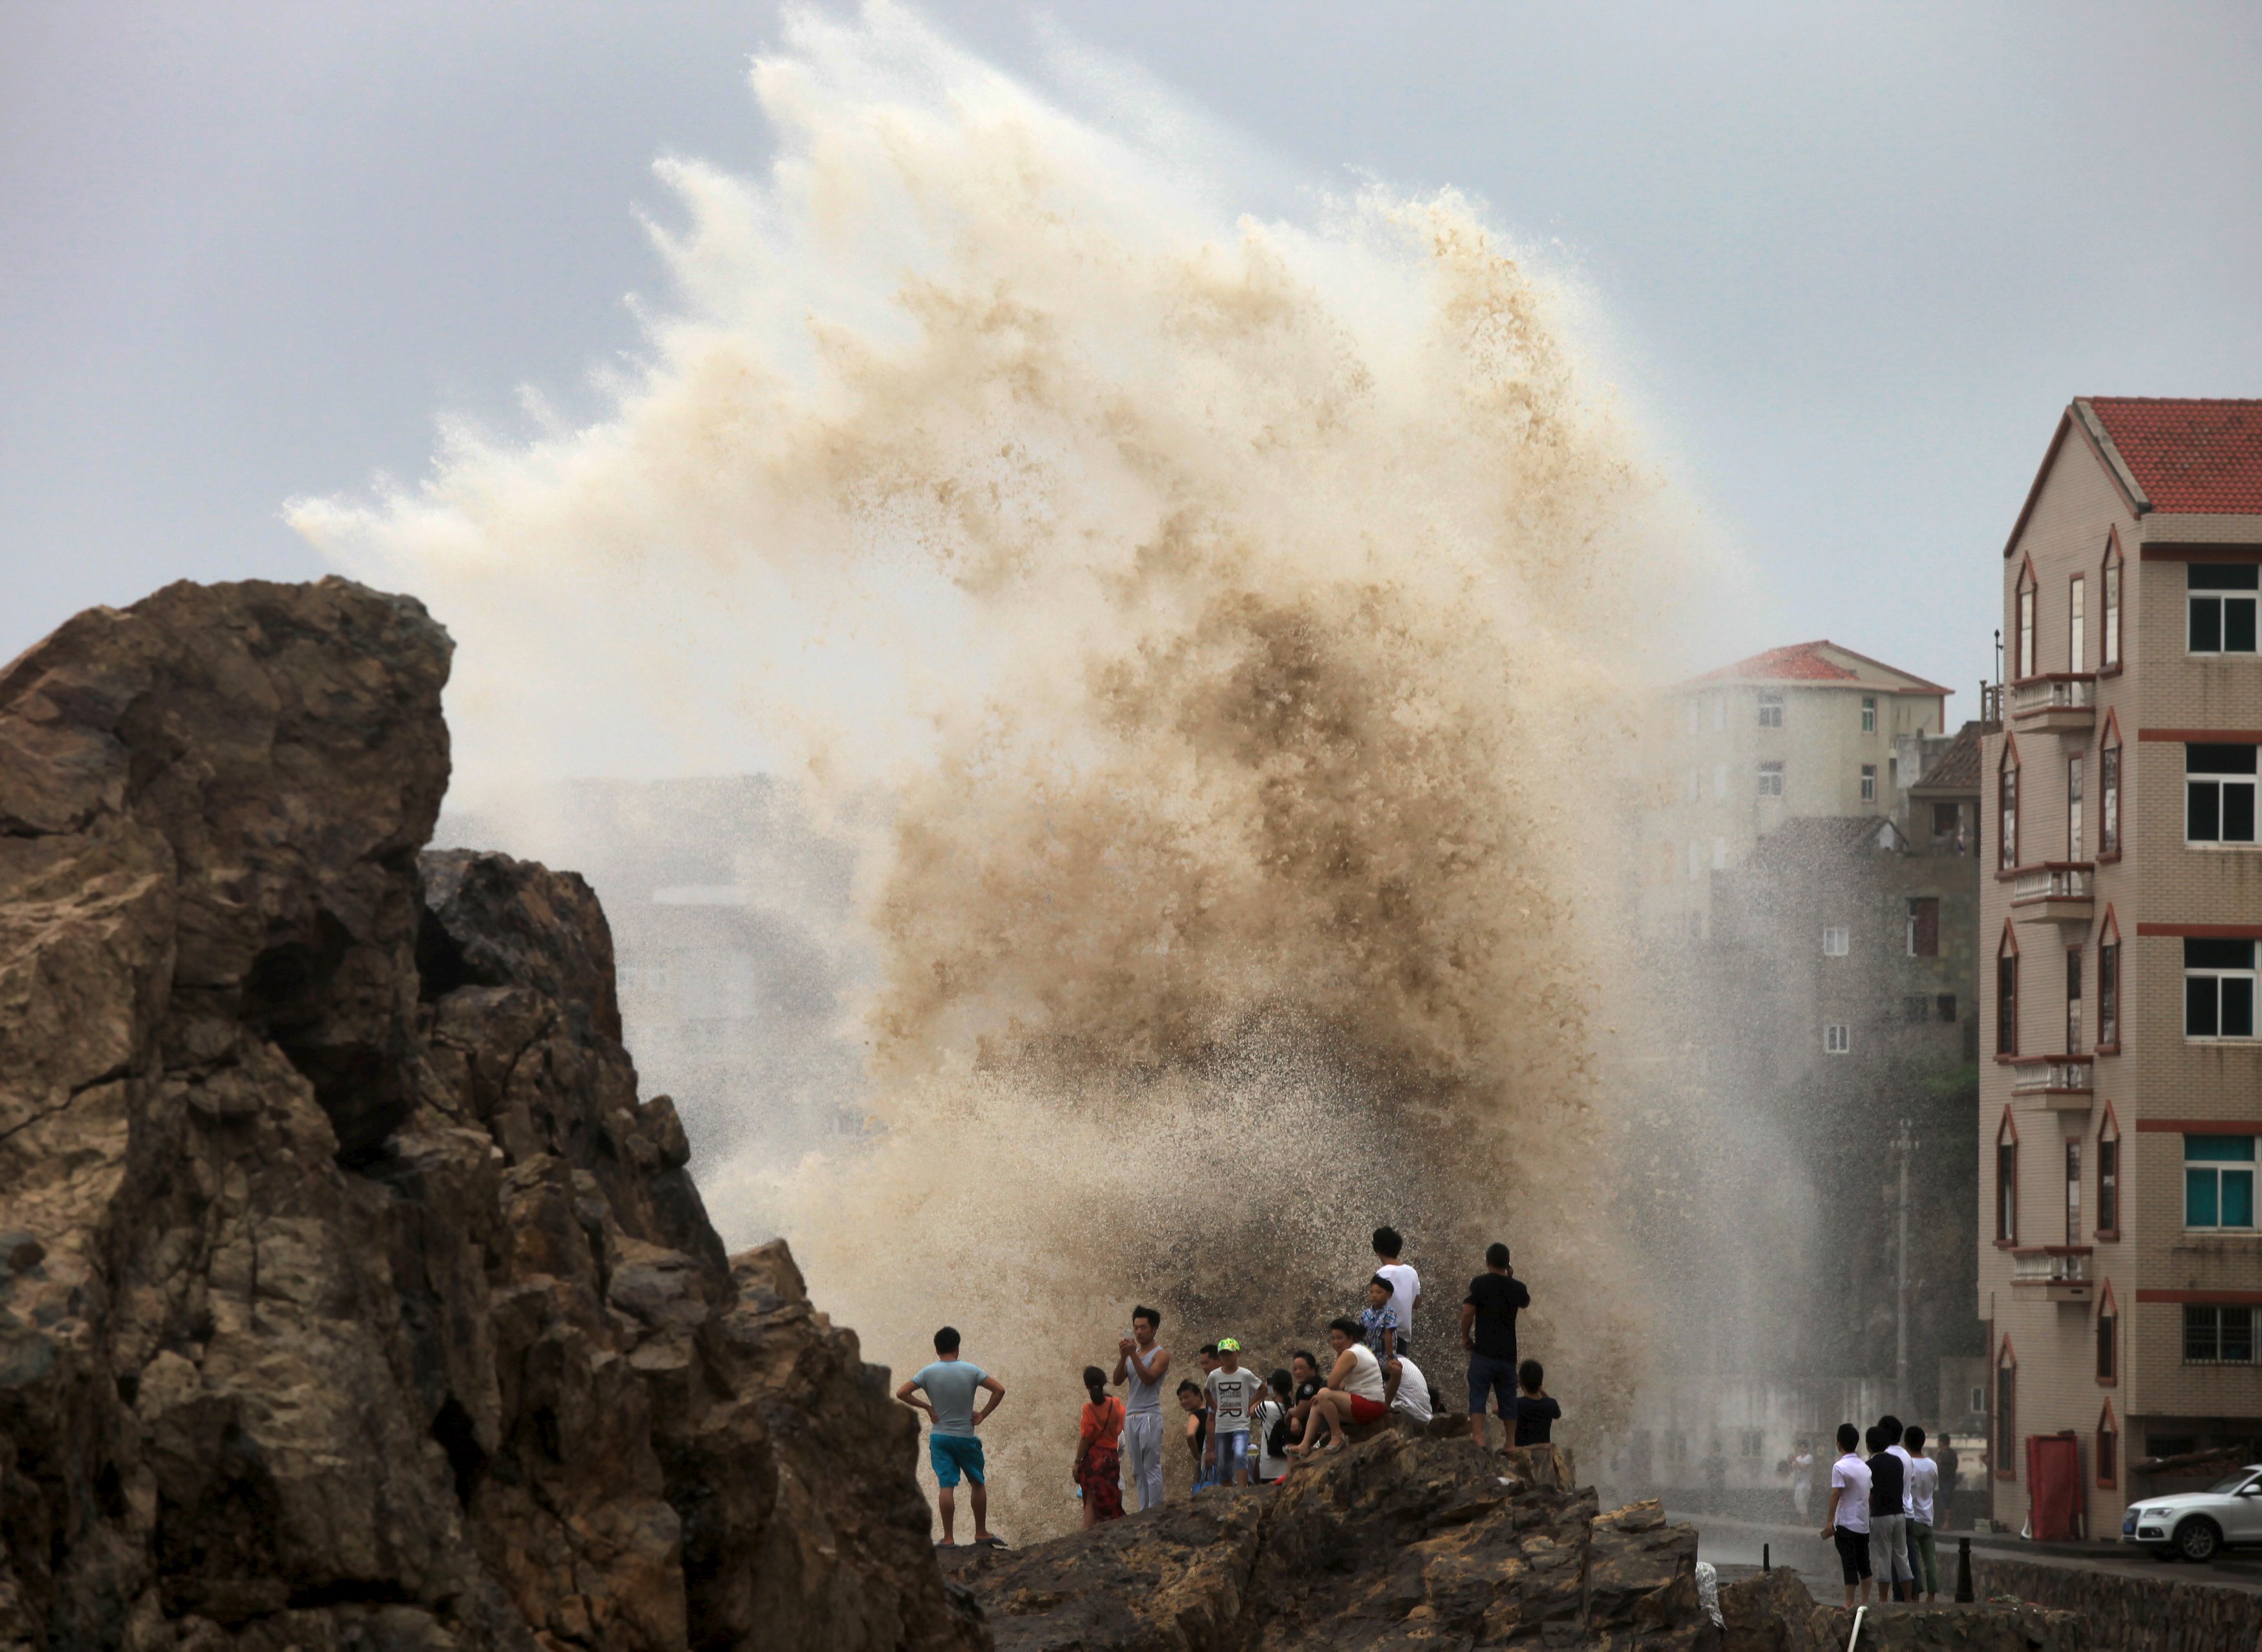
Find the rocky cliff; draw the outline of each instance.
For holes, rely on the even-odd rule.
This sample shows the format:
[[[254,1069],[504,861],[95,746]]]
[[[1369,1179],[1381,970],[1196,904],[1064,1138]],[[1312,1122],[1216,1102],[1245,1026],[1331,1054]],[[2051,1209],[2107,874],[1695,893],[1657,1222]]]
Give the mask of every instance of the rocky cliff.
[[[447,638],[416,603],[334,580],[313,586],[173,586],[129,610],[86,612],[0,673],[0,1649],[558,1648],[973,1648],[987,1641],[976,1610],[939,1575],[911,1470],[913,1425],[845,1332],[814,1313],[782,1244],[726,1259],[688,1173],[685,1136],[665,1097],[641,1102],[621,1037],[605,919],[580,878],[489,855],[421,856],[448,779]]]

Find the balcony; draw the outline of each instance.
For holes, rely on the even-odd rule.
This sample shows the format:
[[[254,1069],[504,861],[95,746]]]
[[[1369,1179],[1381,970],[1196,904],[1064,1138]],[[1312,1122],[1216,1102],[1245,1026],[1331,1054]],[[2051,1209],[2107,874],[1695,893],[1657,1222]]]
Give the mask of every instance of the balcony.
[[[2049,732],[2086,732],[2095,725],[2095,679],[2093,674],[2045,674],[2010,684],[2011,719],[2015,727]]]
[[[2086,1112],[2092,1105],[2093,1088],[2093,1058],[2086,1056],[2053,1055],[2028,1058],[2007,1057],[2013,1068],[2012,1093],[2014,1098],[2035,1098],[2047,1109]]]
[[[2053,922],[2088,926],[2093,915],[2094,864],[2089,862],[2042,863],[2014,869],[2008,876],[2012,885],[2010,904],[2014,920],[2022,922]]]
[[[2048,1246],[2013,1249],[2012,1286],[2015,1295],[2055,1302],[2086,1302],[2093,1299],[2093,1281],[2091,1275],[2091,1246]]]

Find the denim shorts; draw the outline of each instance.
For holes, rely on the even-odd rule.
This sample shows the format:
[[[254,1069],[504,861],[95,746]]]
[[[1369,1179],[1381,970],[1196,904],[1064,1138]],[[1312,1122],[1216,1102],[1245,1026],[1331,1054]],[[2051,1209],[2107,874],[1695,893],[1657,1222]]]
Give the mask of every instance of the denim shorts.
[[[977,1483],[986,1483],[983,1442],[976,1437],[931,1433],[929,1437],[930,1463],[940,1487],[952,1488],[960,1483],[962,1471]]]
[[[1217,1447],[1216,1463],[1213,1475],[1214,1483],[1229,1486],[1235,1472],[1245,1465],[1250,1435],[1246,1429],[1231,1432],[1220,1432],[1213,1437]]]
[[[1516,1360],[1497,1359],[1473,1353],[1469,1357],[1467,1377],[1470,1414],[1476,1417],[1484,1413],[1488,1397],[1497,1395],[1499,1414],[1513,1427],[1517,1392]]]

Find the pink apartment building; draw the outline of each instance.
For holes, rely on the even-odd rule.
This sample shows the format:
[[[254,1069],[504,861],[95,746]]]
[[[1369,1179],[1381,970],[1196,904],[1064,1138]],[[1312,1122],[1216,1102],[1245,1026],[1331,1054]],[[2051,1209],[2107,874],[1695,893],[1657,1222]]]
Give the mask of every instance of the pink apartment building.
[[[2262,572],[2262,401],[2099,398],[2076,399],[2062,416],[2004,552],[2005,702],[1983,747],[1987,866],[1979,903],[1983,989],[1978,1311],[1989,1324],[1990,1473],[1995,1516],[2014,1529],[2071,1511],[2094,1536],[2117,1535],[2127,1503],[2172,1486],[2136,1466],[2165,1456],[2262,1439],[2262,1241],[2256,1217],[2257,1140],[2262,1133],[2262,1042],[2256,1038],[2257,949],[2262,941],[2262,844],[2257,835],[2257,749],[2262,746],[2262,653],[2258,653],[2258,574]]]

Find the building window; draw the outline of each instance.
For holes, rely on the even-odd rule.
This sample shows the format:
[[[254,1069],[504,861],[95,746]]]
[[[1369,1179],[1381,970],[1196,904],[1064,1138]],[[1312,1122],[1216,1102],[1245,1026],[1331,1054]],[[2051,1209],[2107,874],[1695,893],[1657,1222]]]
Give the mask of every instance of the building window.
[[[2110,744],[2102,749],[2100,755],[2100,835],[2099,852],[2101,856],[2115,856],[2121,852],[2119,816],[2121,748]]]
[[[1938,994],[1935,999],[1936,1019],[1943,1023],[1955,1023],[1957,1019],[1957,999],[1956,993]]]
[[[2017,867],[2019,855],[2018,795],[2019,768],[2014,747],[2007,743],[2000,765],[1999,779],[1999,863],[2002,869],[2009,870]]]
[[[2018,953],[2007,929],[1998,956],[1997,1001],[1998,1026],[1997,1054],[2007,1056],[2017,1056],[2019,1044],[2018,1031]]]
[[[1935,957],[1939,956],[1940,903],[1938,897],[1910,898],[1906,903],[1906,949],[1908,956]]]
[[[1831,1024],[1825,1027],[1825,1053],[1838,1055],[1848,1053],[1850,1050],[1850,1028],[1846,1024]]]
[[[1701,732],[1701,702],[1694,696],[1685,702],[1685,726],[1687,733],[1693,736]]]
[[[2016,1423],[2016,1365],[2008,1337],[2005,1338],[1995,1373],[1995,1431],[1990,1454],[1993,1473],[1998,1479],[2014,1480],[2018,1477],[2018,1444]]]
[[[2072,1055],[2082,1053],[2083,1014],[2083,951],[2077,945],[2066,950],[2066,1040],[2064,1053]]]
[[[1725,870],[1728,864],[1727,840],[1723,836],[1716,836],[1712,839],[1711,862],[1713,870]]]
[[[2257,746],[2251,744],[2189,744],[2185,747],[2186,777],[2186,837],[2189,843],[2251,843],[2255,842]]]
[[[2194,1039],[2250,1039],[2254,1036],[2255,943],[2252,940],[2229,940],[2188,937],[2184,940],[2186,1037]]]
[[[1875,732],[1877,724],[1877,703],[1875,696],[1863,696],[1862,702],[1862,732]]]
[[[2064,1173],[2065,1244],[2069,1246],[2078,1245],[2082,1242],[2081,1213],[2081,1143],[2078,1138],[2064,1141]]]
[[[1844,927],[1826,927],[1823,931],[1823,952],[1825,956],[1846,956],[1849,949],[1849,930]]]
[[[1784,700],[1781,691],[1762,691],[1758,697],[1758,726],[1764,728],[1782,728],[1784,722]]]
[[[1860,771],[1860,797],[1862,802],[1874,802],[1877,797],[1877,768],[1875,765],[1862,765]]]
[[[2084,787],[2086,760],[2082,754],[2073,754],[2067,759],[2067,823],[2068,860],[2078,862],[2085,860],[2084,847]]]
[[[2197,654],[2254,653],[2257,650],[2257,588],[2262,569],[2252,564],[2237,565],[2191,564],[2187,567],[2188,652]]]
[[[2100,1489],[2114,1489],[2117,1485],[2118,1452],[2118,1433],[2109,1400],[2101,1411],[2096,1433],[2095,1445],[2096,1482]]]
[[[2116,1123],[2109,1114],[2101,1126],[2098,1143],[2098,1237],[2118,1236],[2118,1151],[2120,1143]]]
[[[1704,869],[1704,851],[1701,840],[1692,840],[1688,843],[1686,855],[1686,880],[1692,884],[1701,881]]]
[[[1758,767],[1756,792],[1760,797],[1782,797],[1784,794],[1784,765],[1782,761],[1761,762]]]
[[[2183,1308],[2183,1362],[2186,1364],[2255,1364],[2254,1310],[2251,1307],[2186,1303]]]
[[[1996,1201],[1997,1242],[2006,1244],[2015,1244],[2017,1237],[2017,1196],[2018,1142],[2007,1108],[1998,1132],[1996,1170],[1998,1186]]]
[[[2118,956],[2120,949],[2117,939],[2100,943],[2099,977],[2100,1011],[2099,1021],[2099,1049],[2105,1050],[2117,1050],[2120,1043],[2118,992],[2119,979]]]
[[[2116,535],[2109,536],[2103,570],[2103,628],[2101,667],[2108,671],[2121,666],[2121,601],[2122,567]]]
[[[2096,1324],[2095,1381],[2100,1384],[2114,1384],[2117,1380],[2117,1315],[2109,1301],[2100,1304]]]
[[[2036,594],[2031,566],[2022,568],[2016,597],[2017,611],[2015,653],[2015,676],[2021,681],[2035,675],[2035,636]]]
[[[1728,696],[1724,693],[1712,695],[1713,725],[1715,732],[1725,732],[1727,725]]]
[[[2251,1135],[2186,1135],[2185,1138],[2185,1224],[2187,1230],[2243,1231],[2255,1229],[2255,1137]]]
[[[1962,814],[1960,804],[1935,802],[1931,807],[1932,836],[1936,840],[1952,840],[1960,837],[1962,826]]]
[[[1712,790],[1715,800],[1725,800],[1728,795],[1727,768],[1725,764],[1714,764],[1712,776]]]
[[[2069,602],[2068,671],[2075,675],[2086,674],[2086,581],[2084,576],[2075,575],[2070,581]]]

